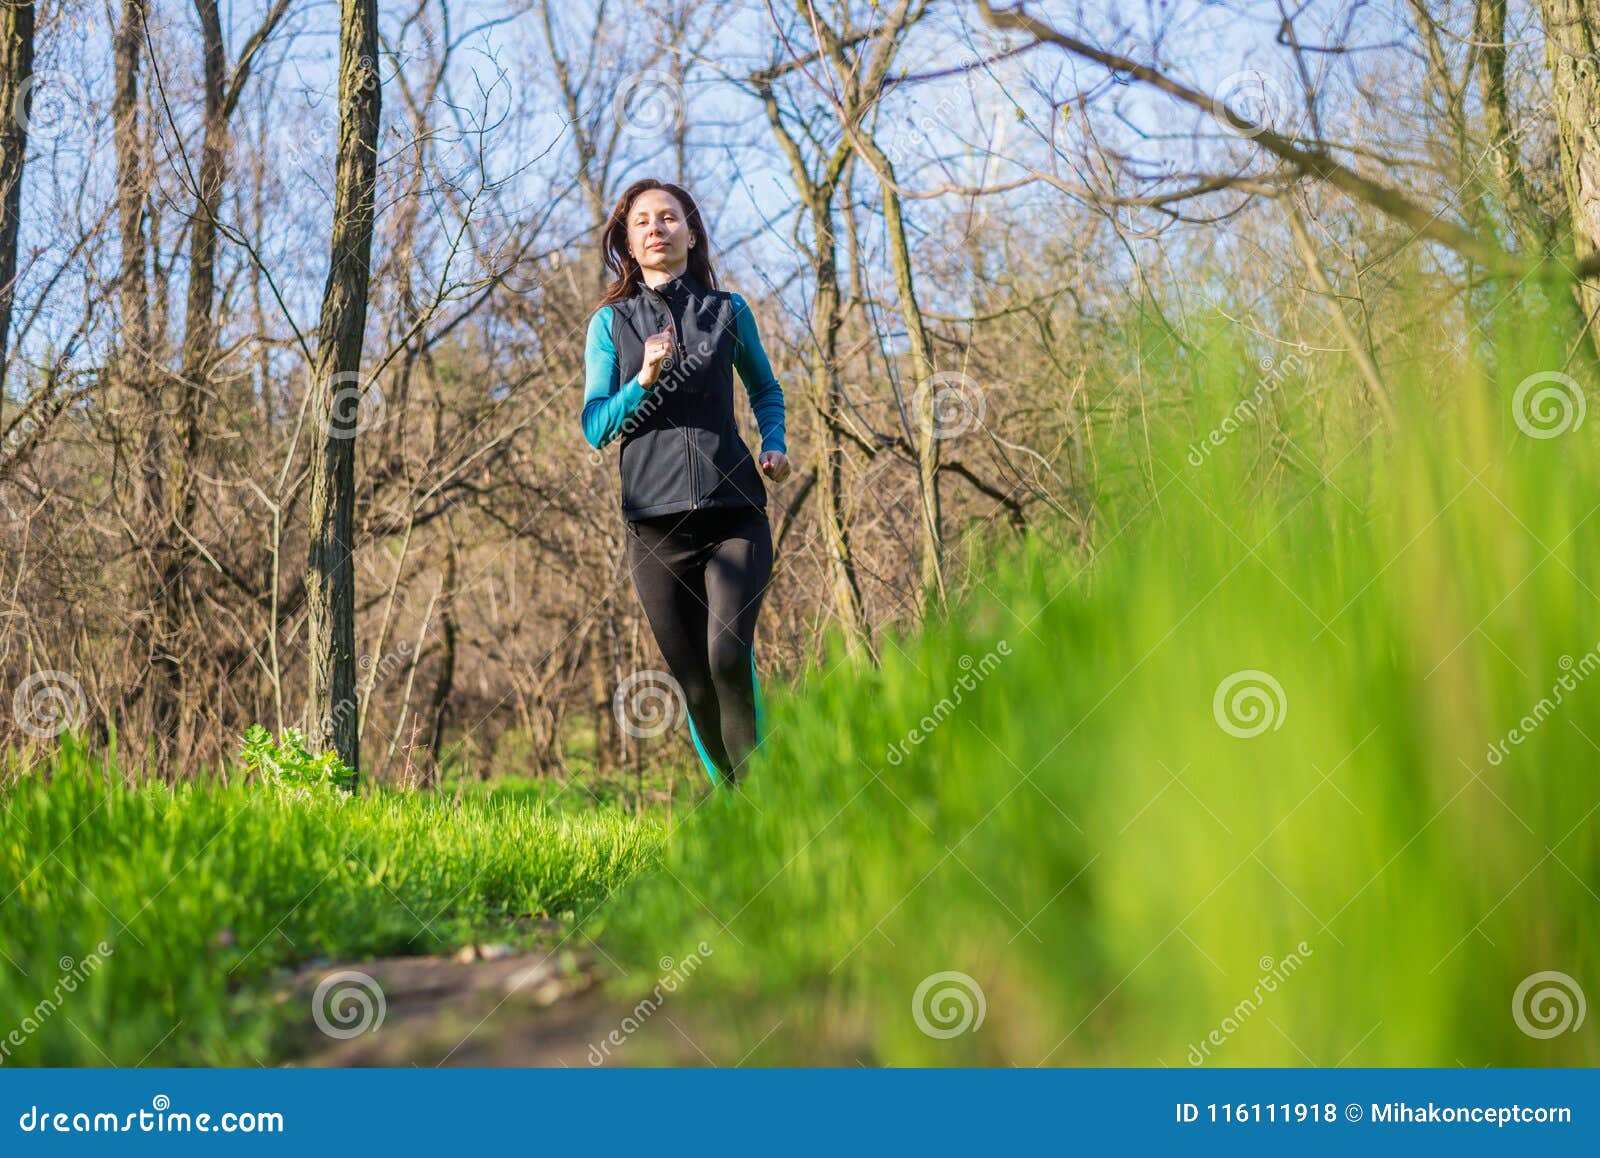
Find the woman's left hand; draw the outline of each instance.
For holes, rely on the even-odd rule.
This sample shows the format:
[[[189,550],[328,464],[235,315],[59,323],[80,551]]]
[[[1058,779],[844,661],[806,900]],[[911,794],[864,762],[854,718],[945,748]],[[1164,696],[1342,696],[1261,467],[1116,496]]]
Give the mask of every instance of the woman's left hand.
[[[789,461],[784,453],[776,451],[763,451],[759,459],[759,465],[763,474],[774,482],[781,482],[789,475],[791,468]]]

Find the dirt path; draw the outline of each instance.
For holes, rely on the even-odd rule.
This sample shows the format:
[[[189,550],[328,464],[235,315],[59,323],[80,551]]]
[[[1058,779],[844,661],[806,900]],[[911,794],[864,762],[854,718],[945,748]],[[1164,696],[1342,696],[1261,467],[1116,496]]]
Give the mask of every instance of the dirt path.
[[[661,1010],[636,1018],[636,1008],[607,995],[602,982],[610,970],[589,945],[579,945],[557,921],[538,923],[539,945],[529,952],[501,944],[473,945],[450,957],[425,956],[319,963],[288,977],[275,994],[279,1002],[304,1013],[299,1055],[285,1063],[297,1066],[567,1066],[677,1064],[706,1065],[709,1061]]]

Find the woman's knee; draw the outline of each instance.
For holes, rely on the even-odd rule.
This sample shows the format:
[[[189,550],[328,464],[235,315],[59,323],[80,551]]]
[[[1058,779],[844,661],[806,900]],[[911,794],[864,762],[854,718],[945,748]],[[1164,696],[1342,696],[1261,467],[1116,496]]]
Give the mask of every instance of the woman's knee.
[[[748,645],[732,634],[719,636],[711,641],[708,650],[709,665],[714,679],[721,683],[732,682],[748,677],[750,660],[749,656],[750,650]]]

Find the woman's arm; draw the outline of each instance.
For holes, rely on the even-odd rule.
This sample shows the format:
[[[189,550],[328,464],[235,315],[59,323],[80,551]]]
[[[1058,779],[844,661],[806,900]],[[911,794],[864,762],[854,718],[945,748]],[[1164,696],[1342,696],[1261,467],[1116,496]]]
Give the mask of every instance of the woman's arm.
[[[736,339],[734,361],[747,392],[762,435],[762,452],[775,451],[786,454],[786,419],[784,393],[773,372],[760,340],[753,314],[742,297],[735,292],[731,295],[734,310]]]
[[[621,432],[626,422],[649,395],[648,389],[640,385],[636,375],[626,383],[619,383],[620,371],[611,332],[612,309],[605,305],[595,313],[589,324],[585,352],[586,382],[581,423],[586,439],[596,450],[601,449]]]

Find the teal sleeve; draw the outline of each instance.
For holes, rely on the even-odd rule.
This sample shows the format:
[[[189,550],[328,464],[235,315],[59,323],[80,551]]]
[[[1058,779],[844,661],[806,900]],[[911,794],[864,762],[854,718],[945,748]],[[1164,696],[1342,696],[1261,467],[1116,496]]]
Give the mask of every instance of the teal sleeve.
[[[639,385],[636,375],[624,383],[619,383],[620,371],[611,332],[612,311],[610,306],[603,306],[592,317],[588,329],[585,351],[586,382],[582,415],[582,429],[587,440],[595,449],[601,449],[621,432],[625,424],[649,395],[649,390]]]
[[[760,340],[753,314],[742,297],[735,293],[732,297],[735,320],[735,365],[744,384],[762,436],[762,450],[787,453],[786,438],[785,398],[782,389],[773,372]]]

